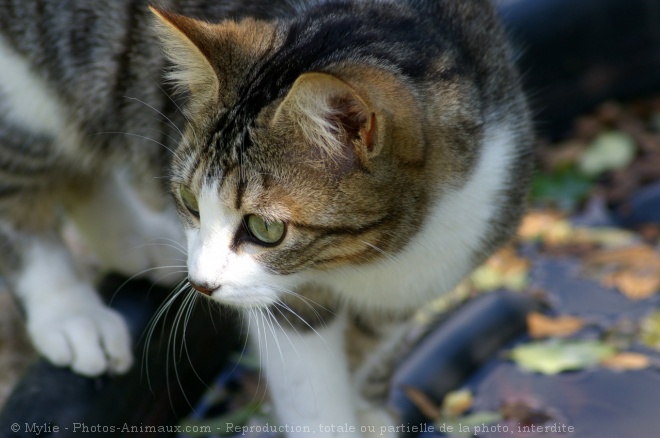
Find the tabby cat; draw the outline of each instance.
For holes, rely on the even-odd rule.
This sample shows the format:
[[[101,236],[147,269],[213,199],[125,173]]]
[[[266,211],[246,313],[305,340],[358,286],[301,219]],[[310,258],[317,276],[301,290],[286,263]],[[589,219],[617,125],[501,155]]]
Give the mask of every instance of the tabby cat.
[[[187,286],[182,291],[240,308],[262,360],[281,423],[322,433],[320,425],[383,425],[397,422],[382,408],[392,356],[407,320],[418,307],[449,290],[512,234],[523,208],[530,167],[529,152],[532,139],[529,114],[496,11],[488,0],[164,0],[152,7],[142,0],[94,2],[86,0],[0,0],[0,199],[3,278],[23,303],[33,344],[48,360],[86,375],[126,371],[132,364],[130,337],[123,319],[101,302],[89,281],[79,274],[59,232],[63,217],[73,222],[108,269],[178,281],[177,244],[187,253]],[[164,195],[167,180],[174,202]]]

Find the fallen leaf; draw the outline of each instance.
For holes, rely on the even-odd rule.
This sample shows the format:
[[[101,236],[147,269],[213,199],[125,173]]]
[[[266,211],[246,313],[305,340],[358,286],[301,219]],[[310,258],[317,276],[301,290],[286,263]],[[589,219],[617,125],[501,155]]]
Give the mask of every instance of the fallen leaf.
[[[644,345],[655,350],[660,351],[660,310],[657,310],[644,318],[640,323],[640,339]]]
[[[517,233],[520,238],[524,240],[540,240],[547,244],[553,245],[557,245],[568,242],[571,237],[573,229],[569,221],[565,218],[563,214],[553,210],[542,210],[528,213],[523,219]]]
[[[515,250],[512,246],[506,246],[492,256],[470,276],[470,279],[477,290],[484,291],[494,290],[502,287],[517,291],[524,289],[527,285],[527,281],[530,264],[529,260],[518,256]]]
[[[637,240],[635,233],[617,228],[603,227],[595,227],[591,228],[583,227],[575,227],[572,240],[577,243],[587,243],[596,245],[607,248],[618,248],[631,245]]]
[[[532,312],[527,315],[527,326],[529,335],[535,339],[551,337],[568,337],[580,330],[584,325],[583,320],[579,318],[570,316],[561,316],[552,318],[537,312]]]
[[[418,408],[421,413],[429,419],[433,420],[437,419],[441,417],[441,411],[439,407],[424,393],[418,389],[411,387],[405,387],[404,391],[406,395],[413,404]]]
[[[622,293],[631,299],[636,300],[647,298],[660,290],[660,254],[651,246],[644,244],[635,244],[627,247],[603,250],[592,253],[585,260],[587,268],[592,271],[596,271],[596,275],[606,286],[618,288]]]
[[[610,131],[598,135],[578,161],[579,167],[581,171],[588,175],[594,176],[607,171],[622,169],[628,166],[633,160],[637,151],[637,147],[633,138],[629,135],[625,133],[616,131]]]
[[[629,268],[650,269],[660,269],[660,254],[651,246],[644,244],[638,244],[621,248],[607,249],[596,252],[588,257],[587,263],[591,265],[616,265]]]
[[[612,274],[606,277],[605,282],[606,285],[618,288],[624,295],[633,300],[640,300],[648,298],[656,293],[660,288],[660,272],[656,273],[648,273],[629,271],[624,271]]]
[[[629,352],[621,352],[605,359],[600,362],[601,365],[607,368],[619,371],[630,370],[637,370],[646,368],[651,365],[651,361],[649,357],[641,353]]]
[[[615,353],[615,348],[600,341],[590,340],[575,340],[552,339],[534,342],[519,345],[511,351],[510,358],[526,370],[551,375],[566,371],[583,369],[595,366],[601,361]]]
[[[442,407],[442,413],[443,417],[457,417],[462,415],[472,407],[473,401],[473,396],[471,391],[466,389],[453,391],[446,394],[443,400]]]

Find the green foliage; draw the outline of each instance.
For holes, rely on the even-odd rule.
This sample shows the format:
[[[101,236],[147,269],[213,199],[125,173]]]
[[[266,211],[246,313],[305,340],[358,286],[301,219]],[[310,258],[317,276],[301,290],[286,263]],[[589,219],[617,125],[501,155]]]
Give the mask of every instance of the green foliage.
[[[541,172],[537,172],[534,176],[532,182],[531,194],[533,203],[538,204],[549,204],[563,210],[573,211],[589,194],[594,184],[593,179],[579,170],[576,166],[572,165],[551,173]]]

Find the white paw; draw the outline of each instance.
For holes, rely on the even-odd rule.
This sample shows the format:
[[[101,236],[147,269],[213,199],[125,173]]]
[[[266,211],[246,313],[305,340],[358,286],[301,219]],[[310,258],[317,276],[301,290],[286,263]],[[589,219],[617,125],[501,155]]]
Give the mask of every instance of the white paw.
[[[131,349],[131,341],[127,326],[121,316],[94,298],[81,305],[74,305],[68,308],[60,306],[41,307],[29,315],[28,330],[35,348],[52,363],[58,366],[70,366],[75,372],[87,376],[97,376],[106,372],[115,373],[125,373],[131,366],[133,361]]]

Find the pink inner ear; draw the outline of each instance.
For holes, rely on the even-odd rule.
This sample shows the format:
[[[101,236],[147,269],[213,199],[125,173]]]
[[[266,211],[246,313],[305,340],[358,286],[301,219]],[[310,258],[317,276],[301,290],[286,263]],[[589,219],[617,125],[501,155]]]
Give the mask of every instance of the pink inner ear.
[[[364,127],[361,131],[361,135],[366,148],[368,152],[373,152],[373,135],[375,131],[376,122],[376,118],[375,113],[371,113],[370,121],[368,125]]]
[[[347,146],[352,144],[357,140],[362,143],[370,151],[372,147],[374,121],[376,116],[372,113],[370,118],[362,104],[351,97],[331,99],[330,106],[334,109],[329,116],[331,123],[336,126],[338,135],[344,136],[343,140]]]

